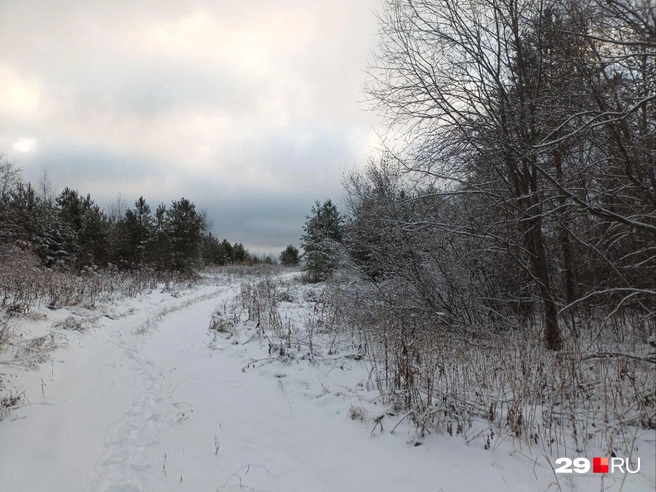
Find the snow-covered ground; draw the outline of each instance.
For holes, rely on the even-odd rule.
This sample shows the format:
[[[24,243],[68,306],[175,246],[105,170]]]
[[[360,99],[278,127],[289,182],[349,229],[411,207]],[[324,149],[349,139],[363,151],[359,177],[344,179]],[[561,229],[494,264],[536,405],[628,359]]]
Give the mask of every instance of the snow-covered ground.
[[[0,398],[21,393],[21,399],[0,424],[0,491],[132,492],[253,490],[258,491],[436,491],[654,490],[654,431],[639,432],[641,472],[634,475],[554,475],[554,457],[514,447],[510,440],[485,451],[480,441],[434,434],[419,439],[410,424],[404,421],[391,433],[403,414],[387,415],[370,380],[368,364],[348,350],[327,350],[336,340],[315,336],[317,359],[304,358],[304,347],[297,347],[293,357],[272,357],[269,340],[258,336],[258,327],[241,319],[224,334],[207,330],[217,308],[229,321],[236,311],[241,279],[223,275],[208,285],[177,293],[154,291],[138,298],[101,306],[94,310],[40,309],[15,321],[13,342],[0,352]],[[291,299],[285,303],[290,323],[301,324],[311,303]]]

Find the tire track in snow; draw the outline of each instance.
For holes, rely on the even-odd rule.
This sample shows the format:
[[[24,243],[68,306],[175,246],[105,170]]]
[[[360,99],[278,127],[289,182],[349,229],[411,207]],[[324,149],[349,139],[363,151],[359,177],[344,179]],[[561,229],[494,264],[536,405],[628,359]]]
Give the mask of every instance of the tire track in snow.
[[[205,294],[188,299],[179,304],[162,308],[156,314],[149,317],[145,321],[141,323],[134,329],[134,333],[140,335],[147,334],[149,330],[162,321],[166,315],[178,311],[188,308],[197,303],[217,297],[229,288],[222,287],[207,294]]]
[[[162,401],[161,390],[158,381],[160,375],[152,361],[139,352],[137,345],[144,340],[134,336],[125,341],[123,332],[119,328],[114,332],[112,342],[120,348],[124,355],[124,360],[129,360],[137,391],[137,396],[122,420],[111,430],[106,441],[106,457],[103,463],[104,468],[101,472],[100,483],[96,490],[103,492],[151,492],[155,473],[160,473],[159,462],[155,465],[155,459],[159,460],[159,456],[155,451],[159,442],[160,427],[162,415],[159,410]],[[163,321],[168,314],[189,308],[196,304],[219,296],[229,288],[223,287],[208,293],[188,299],[179,304],[163,308],[140,324],[132,331],[133,335],[143,335]]]

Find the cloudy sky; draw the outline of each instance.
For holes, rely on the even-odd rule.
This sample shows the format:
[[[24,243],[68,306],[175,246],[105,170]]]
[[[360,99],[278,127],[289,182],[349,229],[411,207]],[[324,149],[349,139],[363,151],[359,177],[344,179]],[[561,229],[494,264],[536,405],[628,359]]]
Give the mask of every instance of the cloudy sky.
[[[218,236],[241,242],[254,252],[278,252],[289,243],[297,244],[304,219],[315,199],[341,199],[341,173],[362,165],[376,143],[377,116],[367,111],[362,91],[367,65],[377,41],[375,12],[381,0],[79,0],[0,0],[0,151],[24,171],[24,178],[36,184],[45,169],[58,191],[66,185],[89,194],[104,207],[116,201],[118,193],[130,204],[142,194],[152,206],[185,196],[208,212]]]

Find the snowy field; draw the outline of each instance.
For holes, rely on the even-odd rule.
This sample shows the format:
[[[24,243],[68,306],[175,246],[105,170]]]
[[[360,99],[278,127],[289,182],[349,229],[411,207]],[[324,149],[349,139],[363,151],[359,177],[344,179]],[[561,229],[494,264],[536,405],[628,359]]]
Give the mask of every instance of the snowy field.
[[[554,474],[556,456],[521,446],[508,438],[485,450],[484,439],[474,434],[454,436],[438,433],[420,436],[404,416],[384,404],[370,377],[370,368],[351,337],[304,332],[312,323],[317,287],[304,285],[287,273],[287,296],[280,300],[280,325],[288,332],[285,346],[248,318],[251,307],[244,305],[243,277],[224,275],[209,277],[200,286],[171,292],[158,288],[133,299],[116,300],[90,308],[50,309],[41,307],[11,320],[13,335],[0,351],[0,400],[5,399],[0,427],[0,491],[133,492],[186,491],[374,491],[378,492],[421,491],[654,491],[655,431],[637,430],[635,437],[642,470],[636,474]]]

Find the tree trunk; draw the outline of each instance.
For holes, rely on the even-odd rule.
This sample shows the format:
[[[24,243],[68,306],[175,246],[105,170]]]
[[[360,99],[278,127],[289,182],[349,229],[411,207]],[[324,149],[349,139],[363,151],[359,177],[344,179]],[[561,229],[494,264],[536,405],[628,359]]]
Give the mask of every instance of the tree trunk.
[[[565,288],[566,303],[570,305],[576,298],[572,249],[569,234],[569,219],[566,208],[566,197],[560,192],[558,198],[560,210],[559,217],[559,238],[563,256],[563,276]],[[557,149],[554,153],[554,163],[558,182],[564,187],[565,185],[563,177],[562,164],[562,155]]]
[[[531,264],[535,279],[538,285],[538,290],[543,307],[544,337],[546,345],[549,350],[560,350],[562,342],[558,321],[556,304],[551,286],[541,226],[541,219],[537,217],[530,221],[531,229],[528,233],[529,242],[528,249],[531,256]]]

